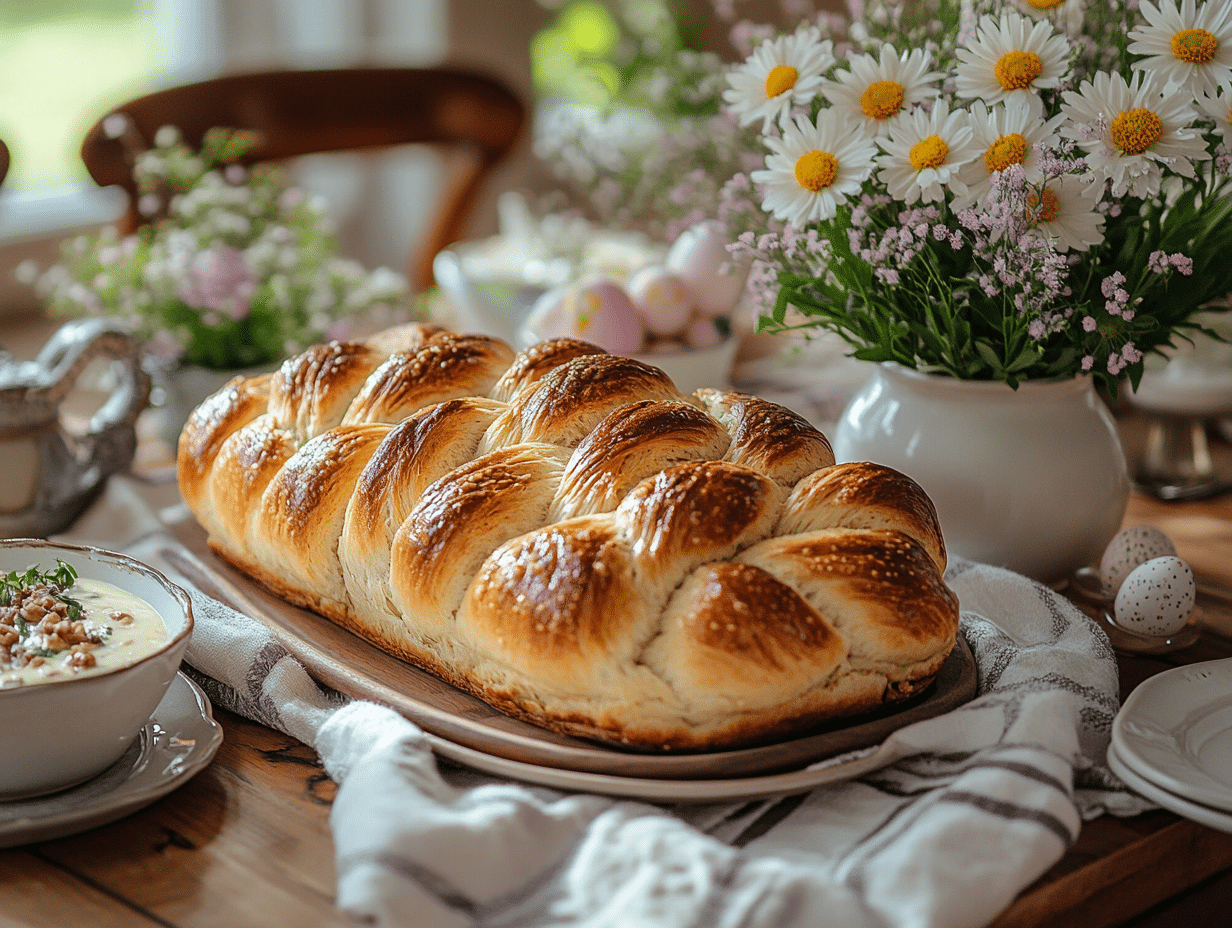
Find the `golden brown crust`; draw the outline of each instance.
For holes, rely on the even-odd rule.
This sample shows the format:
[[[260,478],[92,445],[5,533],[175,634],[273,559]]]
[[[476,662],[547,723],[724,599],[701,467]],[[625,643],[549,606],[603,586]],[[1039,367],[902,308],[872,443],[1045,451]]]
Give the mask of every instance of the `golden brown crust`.
[[[531,386],[514,397],[507,411],[494,423],[484,441],[481,452],[521,442],[545,442],[573,448],[608,414],[622,406],[641,400],[687,401],[664,372],[636,360],[614,355],[601,354],[580,356],[552,369]]]
[[[567,338],[558,338],[539,343],[519,353],[516,358],[489,393],[492,398],[507,403],[517,394],[536,383],[547,373],[575,358],[590,355],[607,354],[604,349],[583,340]]]
[[[407,352],[414,353],[430,340],[439,336],[454,337],[454,333],[435,324],[416,322],[410,322],[390,327],[363,339],[363,344],[381,356],[388,356],[398,352]]]
[[[771,538],[739,554],[738,560],[758,566],[794,588],[847,638],[852,664],[880,669],[926,662],[947,655],[953,646],[958,626],[958,600],[944,583],[926,551],[910,537],[898,531],[829,529],[809,533]]]
[[[207,399],[191,413],[179,437],[177,449],[177,480],[186,501],[194,508],[205,491],[205,479],[223,444],[230,435],[268,410],[270,376],[255,378],[234,377],[224,387]]]
[[[450,400],[422,409],[390,430],[375,451],[356,484],[351,506],[357,531],[367,525],[370,531],[385,510],[394,529],[402,523],[427,486],[455,468],[472,460],[483,434],[503,407],[492,401],[476,397]]]
[[[805,476],[836,463],[829,440],[800,415],[784,407],[757,397],[735,392],[703,389],[696,394],[703,406],[731,432],[731,446],[724,460],[750,467],[769,476],[784,487],[792,487]]]
[[[272,416],[265,413],[231,434],[222,445],[216,457],[208,487],[207,503],[197,508],[199,518],[206,519],[212,535],[229,540],[246,548],[252,525],[261,507],[261,498],[266,488],[297,449],[294,434],[278,427]]]
[[[928,684],[955,643],[958,604],[942,580],[944,549],[932,504],[907,477],[874,465],[835,465],[826,437],[794,413],[755,397],[715,390],[684,397],[661,370],[566,339],[514,355],[499,342],[412,326],[358,343],[321,345],[288,362],[271,379],[235,382],[200,407],[183,434],[177,466],[185,497],[222,555],[286,600],[305,606],[519,718],[562,732],[644,750],[706,750],[765,742],[906,698]]]
[[[922,544],[943,574],[946,568],[946,552],[935,507],[930,498],[914,480],[889,467],[869,462],[844,463],[817,471],[798,483],[785,505],[782,518],[774,533],[781,535],[794,534],[825,528],[893,528],[904,532]]]
[[[554,522],[577,515],[613,510],[637,483],[675,464],[692,460],[706,461],[721,458],[730,442],[730,437],[718,422],[697,408],[686,403],[645,400],[619,407],[598,423],[578,445],[570,459],[549,517]]]
[[[249,548],[260,562],[280,570],[283,576],[301,589],[318,591],[327,599],[345,604],[347,598],[335,544],[323,545],[321,539],[337,539],[341,533],[345,513],[357,479],[389,427],[381,425],[339,426],[309,441],[287,460],[267,485],[249,534]]]
[[[284,361],[271,380],[269,410],[280,427],[294,431],[306,441],[341,423],[348,407],[368,377],[384,359],[377,352],[360,343],[331,342],[312,347],[299,356]]]
[[[492,452],[449,472],[425,491],[397,532],[389,556],[391,586],[395,604],[434,632],[450,623],[467,588],[485,558],[503,542],[543,524],[563,470],[564,454],[554,446],[525,444]]]
[[[690,576],[668,607],[663,651],[674,645],[676,652],[658,655],[659,664],[671,675],[674,685],[715,697],[756,705],[779,704],[785,686],[790,691],[823,683],[841,666],[848,652],[839,633],[796,592],[759,568],[735,561],[705,565]]]
[[[464,336],[440,335],[433,338],[415,352],[398,352],[386,359],[366,380],[358,394],[351,403],[342,421],[348,424],[375,423],[396,424],[424,407],[447,400],[486,394],[512,361],[514,354],[503,342],[484,336]]]
[[[633,597],[622,579],[629,574],[630,551],[618,536],[610,519],[585,515],[535,532],[507,543],[486,560],[469,589],[459,618],[460,634],[483,647],[492,657],[543,687],[584,688],[592,680],[629,663],[649,631],[650,615]]]
[[[749,469],[725,462],[707,461],[673,466],[640,483],[623,501],[616,514],[641,564],[692,566],[705,560],[728,559],[738,550],[767,535],[776,516],[782,494],[772,480]]]

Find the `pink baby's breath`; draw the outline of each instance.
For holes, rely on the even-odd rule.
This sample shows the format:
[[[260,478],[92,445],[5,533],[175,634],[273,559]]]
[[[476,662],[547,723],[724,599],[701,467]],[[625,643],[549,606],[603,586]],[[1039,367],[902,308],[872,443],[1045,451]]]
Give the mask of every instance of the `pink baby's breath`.
[[[251,302],[258,284],[258,279],[239,250],[226,245],[215,245],[194,256],[180,289],[180,297],[190,307],[223,314],[235,321],[241,321],[247,317],[251,309]]]

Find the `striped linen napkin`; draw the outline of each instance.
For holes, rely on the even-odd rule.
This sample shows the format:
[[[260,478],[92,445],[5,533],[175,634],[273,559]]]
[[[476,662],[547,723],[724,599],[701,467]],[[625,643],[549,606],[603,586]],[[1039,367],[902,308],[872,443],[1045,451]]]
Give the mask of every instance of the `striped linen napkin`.
[[[387,708],[324,690],[262,625],[194,587],[165,555],[177,544],[150,513],[134,513],[141,494],[122,484],[107,493],[67,540],[129,539],[127,550],[190,589],[197,625],[186,659],[214,703],[276,728],[314,746],[339,788],[331,816],[337,858],[338,906],[358,924],[436,926],[733,926],[787,928],[834,924],[856,927],[983,926],[1056,861],[1077,836],[1082,821],[1104,813],[1135,814],[1150,806],[1128,792],[1103,763],[1119,693],[1114,655],[1103,631],[1056,592],[1008,571],[955,559],[946,577],[962,603],[961,631],[975,656],[979,677],[977,698],[949,714],[914,724],[892,735],[901,759],[871,774],[795,796],[737,803],[659,805],[532,787],[469,770],[434,756],[419,728]]]

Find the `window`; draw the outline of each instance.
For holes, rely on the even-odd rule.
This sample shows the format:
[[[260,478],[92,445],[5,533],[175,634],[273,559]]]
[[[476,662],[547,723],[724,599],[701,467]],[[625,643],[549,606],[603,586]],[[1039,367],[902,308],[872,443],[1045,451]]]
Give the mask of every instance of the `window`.
[[[111,103],[152,89],[166,65],[157,40],[156,9],[148,0],[41,0],[37,3],[7,3],[0,6],[0,85],[7,89],[0,97],[0,133],[10,148],[13,160],[5,188],[26,191],[81,184],[87,179],[77,151],[84,133]]]

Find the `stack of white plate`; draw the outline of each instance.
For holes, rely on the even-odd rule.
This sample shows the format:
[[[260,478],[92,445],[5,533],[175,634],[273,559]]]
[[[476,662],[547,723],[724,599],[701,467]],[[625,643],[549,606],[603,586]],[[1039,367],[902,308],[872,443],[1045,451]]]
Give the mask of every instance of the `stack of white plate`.
[[[1173,812],[1222,831],[1232,832],[1232,658],[1177,667],[1147,679],[1132,692],[1115,719],[1108,756],[1109,767],[1133,790]]]

